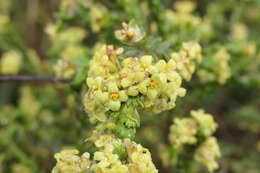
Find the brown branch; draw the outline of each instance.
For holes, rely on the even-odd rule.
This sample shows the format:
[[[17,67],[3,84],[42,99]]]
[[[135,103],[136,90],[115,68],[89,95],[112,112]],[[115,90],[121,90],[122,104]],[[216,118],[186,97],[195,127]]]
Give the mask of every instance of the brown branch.
[[[65,79],[52,77],[44,76],[36,76],[20,75],[0,75],[0,82],[10,82],[8,81],[15,82],[32,82],[49,83],[69,83],[73,80],[69,79]]]

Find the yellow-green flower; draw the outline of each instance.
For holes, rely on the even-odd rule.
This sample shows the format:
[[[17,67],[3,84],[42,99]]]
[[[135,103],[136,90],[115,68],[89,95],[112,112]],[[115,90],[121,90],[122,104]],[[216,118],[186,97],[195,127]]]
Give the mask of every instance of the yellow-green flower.
[[[174,3],[175,11],[171,10],[165,10],[165,12],[164,14],[167,20],[176,26],[181,26],[186,24],[190,24],[191,26],[197,28],[195,29],[200,29],[201,25],[204,23],[202,19],[192,14],[192,11],[195,9],[196,5],[194,2],[190,1],[178,1]]]
[[[119,62],[117,56],[122,53],[123,50],[121,49],[116,49],[111,45],[101,45],[96,51],[90,63],[89,76],[90,77],[102,77],[106,80],[113,79],[117,79],[119,76],[118,71],[119,73]]]
[[[33,89],[28,86],[23,86],[20,91],[21,92],[20,95],[21,95],[19,101],[19,107],[20,109],[24,114],[27,118],[35,118],[38,114],[41,108],[41,105],[37,100],[35,96],[32,91],[32,90]]]
[[[186,42],[188,43],[183,43],[181,48],[179,52],[174,52],[171,54],[171,58],[176,62],[176,66],[177,70],[180,74],[185,80],[190,80],[192,76],[192,75],[195,71],[196,63],[200,63],[202,59],[201,50],[200,44],[192,42]]]
[[[12,50],[11,51],[5,52],[2,57],[0,63],[0,70],[2,74],[9,74],[13,75],[18,73],[22,64],[22,56],[19,52]]]
[[[79,155],[79,151],[75,149],[70,149],[66,150],[63,150],[59,153],[55,154],[55,156],[54,156],[57,161],[57,163],[55,167],[53,168],[52,173],[81,173],[88,170],[89,169],[91,164],[90,157],[89,153],[85,153],[80,156]]]
[[[207,167],[210,172],[212,172],[218,168],[218,164],[216,160],[218,158],[221,156],[220,150],[216,139],[215,137],[208,137],[205,142],[202,143],[196,151],[194,156],[195,160],[201,163]]]
[[[191,111],[191,115],[198,124],[199,132],[202,135],[206,137],[211,135],[216,131],[217,127],[217,125],[214,120],[212,115],[207,113],[205,113],[205,111],[201,109],[197,110],[193,110]]]
[[[59,59],[57,63],[58,64],[55,64],[53,68],[54,68],[55,76],[60,77],[65,79],[69,79],[74,78],[72,77],[76,74],[76,70],[75,66],[68,61],[64,59]]]
[[[180,13],[189,13],[193,11],[195,9],[196,5],[194,2],[190,1],[178,1],[174,3],[174,6],[176,10]]]
[[[163,60],[160,60],[155,64],[151,66],[146,70],[146,74],[148,74],[148,77],[139,84],[138,87],[139,91],[144,95],[141,97],[144,104],[144,107],[145,111],[150,111],[154,113],[159,113],[163,111],[171,109],[175,106],[175,102],[178,96],[182,97],[183,96],[185,95],[185,89],[181,87],[182,79],[179,74],[175,71],[176,66],[175,61],[171,60],[167,62]]]
[[[231,32],[232,39],[234,39],[236,41],[243,41],[247,40],[248,36],[248,29],[246,25],[241,23],[237,23],[233,25]]]
[[[1,15],[0,13],[0,31],[2,31],[3,27],[10,22],[9,16],[5,15]]]
[[[106,120],[106,112],[110,110],[114,111],[118,111],[120,109],[121,103],[127,101],[128,97],[125,90],[120,88],[119,73],[120,69],[119,68],[119,62],[116,56],[123,50],[119,49],[115,50],[113,46],[107,46],[103,45],[96,52],[93,58],[90,63],[89,75],[86,81],[89,88],[88,92],[84,98],[84,103],[86,112],[95,119],[102,121]]]
[[[195,136],[198,130],[197,124],[196,121],[191,118],[181,118],[183,119],[176,118],[175,120],[174,118],[174,123],[170,128],[170,132],[169,139],[173,147],[179,147],[184,144],[195,144],[197,141],[196,136]]]
[[[93,32],[99,32],[101,30],[102,26],[102,21],[103,23],[105,16],[106,18],[106,8],[100,4],[95,4],[97,5],[91,5],[90,12],[91,28]]]
[[[211,59],[208,59],[207,68],[198,70],[198,72],[197,73],[200,80],[205,83],[207,82],[216,81],[221,84],[225,84],[227,80],[231,77],[231,70],[229,65],[230,55],[227,51],[226,49],[221,47],[217,52],[210,57],[209,58]]]
[[[228,53],[225,49],[221,49],[216,53],[215,57],[219,63],[218,64],[218,68],[216,68],[218,75],[218,80],[220,84],[224,84],[229,77],[230,79],[231,74],[229,65],[228,64],[229,58],[230,60],[230,55]]]
[[[64,50],[61,51],[61,57],[66,60],[69,60],[75,58],[75,57],[84,56],[84,51],[85,53],[84,47],[83,47],[78,44],[69,44],[71,45],[66,46]]]
[[[122,68],[120,71],[121,84],[123,88],[127,88],[132,86],[136,86],[139,84],[148,77],[147,69],[152,65],[153,58],[151,57],[153,56],[145,55],[147,56],[143,56],[139,59],[140,58],[127,58],[122,61]]]
[[[88,142],[93,142],[97,148],[97,150],[93,155],[92,160],[89,160],[89,154],[86,160],[83,160],[82,158],[84,154],[80,157],[77,150],[71,150],[54,155],[58,162],[53,170],[57,170],[62,171],[58,173],[68,173],[64,172],[69,170],[73,173],[76,172],[81,164],[84,164],[86,169],[82,169],[82,171],[98,173],[157,173],[158,171],[154,165],[152,161],[150,152],[145,148],[138,144],[128,139],[122,140],[117,138],[111,134],[102,134],[97,132],[87,139]],[[116,151],[118,151],[118,148],[121,152],[125,152],[124,154],[125,156],[124,161],[121,161],[120,157]],[[77,160],[82,160],[81,163]],[[63,162],[60,162],[62,158]]]
[[[128,160],[129,162],[127,166],[129,170],[130,173],[157,173],[158,171],[154,165],[151,158],[151,155],[148,149],[144,148],[139,144],[137,144],[133,142],[128,139],[127,138],[124,142],[126,146],[128,155]]]
[[[58,25],[54,24],[49,24],[45,29],[45,31],[49,37],[53,44],[57,45],[62,44],[60,45],[69,44],[74,44],[79,43],[85,38],[87,34],[85,30],[79,27],[70,27],[64,30],[60,31],[58,31]]]
[[[257,47],[255,42],[252,42],[248,41],[244,43],[243,48],[243,53],[247,56],[254,56],[255,55],[257,51]]]
[[[123,42],[133,43],[138,42],[142,40],[145,34],[142,31],[139,26],[132,21],[128,24],[124,22],[122,24],[122,29],[120,30],[115,31],[115,35],[117,39],[121,40]]]

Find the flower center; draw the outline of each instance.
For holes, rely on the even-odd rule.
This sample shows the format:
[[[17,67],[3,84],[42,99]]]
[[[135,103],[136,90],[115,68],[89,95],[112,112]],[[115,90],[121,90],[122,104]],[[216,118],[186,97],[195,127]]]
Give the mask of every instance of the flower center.
[[[150,86],[153,87],[157,87],[157,83],[153,81],[151,83],[150,81]]]
[[[119,94],[117,93],[110,93],[110,98],[114,100],[119,98]]]
[[[110,46],[107,46],[106,51],[106,53],[110,60],[113,60],[116,56],[117,55],[115,49],[114,51],[114,47],[112,45],[108,45]]]
[[[120,74],[121,78],[123,78],[127,77],[127,74],[126,73],[122,73]]]

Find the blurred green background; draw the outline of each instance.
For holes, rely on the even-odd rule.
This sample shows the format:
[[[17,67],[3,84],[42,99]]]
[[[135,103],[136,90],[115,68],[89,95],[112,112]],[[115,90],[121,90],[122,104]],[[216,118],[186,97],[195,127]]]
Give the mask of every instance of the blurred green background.
[[[222,156],[219,161],[220,167],[218,173],[260,173],[260,50],[260,0],[201,0],[193,1],[196,5],[196,9],[189,14],[187,21],[172,20],[167,10],[176,10],[175,1],[167,0],[96,0],[90,1],[70,0],[68,5],[62,8],[59,0],[0,0],[0,57],[10,50],[18,51],[23,58],[19,71],[19,75],[46,76],[54,77],[53,67],[61,56],[61,45],[55,45],[46,32],[46,27],[51,23],[58,23],[61,31],[72,26],[82,27],[86,32],[86,37],[81,43],[85,52],[81,55],[86,63],[92,57],[95,44],[99,42],[113,43],[120,46],[113,36],[114,30],[119,28],[121,22],[130,20],[134,18],[146,31],[148,36],[167,41],[153,44],[161,45],[156,53],[160,55],[165,53],[164,46],[168,43],[177,45],[183,41],[196,40],[202,45],[204,59],[199,69],[206,71],[207,75],[196,73],[192,80],[184,84],[188,91],[187,96],[177,101],[177,106],[174,110],[162,113],[158,119],[148,116],[142,117],[142,123],[135,140],[150,149],[155,164],[161,173],[176,172],[174,166],[169,163],[165,162],[163,154],[169,143],[168,138],[169,130],[173,116],[187,116],[191,109],[203,108],[214,116],[219,126],[216,135],[221,146]],[[50,173],[55,161],[52,156],[64,146],[76,146],[83,151],[86,147],[83,141],[89,134],[91,126],[81,104],[81,96],[85,88],[81,86],[81,91],[72,87],[66,83],[0,81],[0,173]],[[218,79],[223,72],[213,58],[218,50],[224,48],[228,52],[230,57],[228,64],[231,75],[222,84]],[[103,15],[94,21],[91,11],[94,7],[100,10]],[[190,173],[207,172],[207,170],[195,164]],[[95,24],[99,26],[98,30],[92,29]],[[9,22],[4,21],[6,16]]]

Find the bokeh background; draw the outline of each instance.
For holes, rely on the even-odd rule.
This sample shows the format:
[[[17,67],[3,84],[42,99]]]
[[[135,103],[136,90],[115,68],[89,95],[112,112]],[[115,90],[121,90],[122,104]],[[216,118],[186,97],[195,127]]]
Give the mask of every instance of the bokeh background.
[[[59,59],[68,56],[75,56],[80,57],[80,63],[87,63],[93,54],[93,49],[98,42],[105,42],[120,45],[115,39],[113,35],[114,30],[119,28],[121,22],[134,19],[152,36],[167,39],[169,43],[177,44],[183,41],[196,40],[202,45],[204,59],[200,67],[190,82],[184,83],[188,91],[187,96],[177,101],[177,106],[174,110],[163,113],[156,118],[148,116],[142,117],[141,126],[138,130],[136,141],[149,148],[155,164],[161,173],[170,173],[174,168],[169,161],[170,153],[168,137],[170,125],[174,116],[188,116],[191,109],[202,108],[213,115],[218,124],[218,129],[216,135],[220,144],[222,156],[219,161],[220,167],[218,173],[260,173],[260,44],[260,0],[201,0],[193,1],[196,7],[193,11],[183,14],[174,4],[178,1],[166,0],[92,0],[67,0],[67,4],[57,0],[0,0],[0,46],[1,76],[14,75],[47,76],[51,78],[55,76],[55,65]],[[82,150],[86,148],[83,141],[89,134],[92,127],[82,106],[82,93],[86,88],[71,87],[70,82],[30,81],[20,81],[0,80],[0,173],[49,173],[56,162],[52,156],[64,146],[76,146]],[[68,45],[64,45],[57,38],[53,38],[46,28],[54,23],[59,24],[61,31],[73,26],[82,28],[87,36],[79,43],[75,43],[70,50],[64,51]],[[19,63],[14,65],[15,70],[5,69],[4,60],[7,55],[11,57],[19,56]],[[207,172],[206,169],[195,164],[191,172]],[[224,55],[224,60],[215,60],[220,50],[225,50],[228,55]],[[73,38],[77,33],[63,36]],[[158,54],[164,51],[163,46]],[[73,67],[79,68],[76,62]],[[61,78],[67,77],[62,75],[57,76]],[[218,63],[225,61],[225,65]]]

